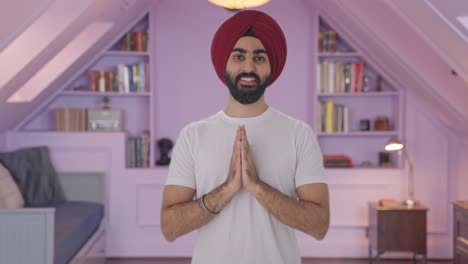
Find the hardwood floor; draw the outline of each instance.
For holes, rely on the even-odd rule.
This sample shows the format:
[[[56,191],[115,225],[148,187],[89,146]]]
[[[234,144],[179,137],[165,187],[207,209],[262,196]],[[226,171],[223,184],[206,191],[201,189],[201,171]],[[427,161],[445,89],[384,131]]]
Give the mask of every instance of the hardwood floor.
[[[190,264],[190,258],[171,258],[149,259],[142,259],[108,259],[106,264]],[[303,259],[302,264],[367,264],[369,260],[365,259]],[[407,264],[414,263],[410,260],[394,260],[384,259],[379,263],[384,264]],[[430,260],[426,263],[431,264],[449,264],[453,262],[450,260]]]

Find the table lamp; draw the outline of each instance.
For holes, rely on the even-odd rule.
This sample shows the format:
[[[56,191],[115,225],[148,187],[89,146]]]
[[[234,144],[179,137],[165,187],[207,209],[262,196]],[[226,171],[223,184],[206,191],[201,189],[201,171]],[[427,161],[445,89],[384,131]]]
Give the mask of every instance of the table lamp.
[[[409,170],[408,175],[408,197],[406,201],[406,206],[410,207],[414,206],[415,202],[414,197],[414,181],[413,168],[413,164],[409,156],[404,144],[400,141],[396,139],[390,139],[385,146],[385,150],[391,152],[398,151],[399,155],[402,152],[405,159],[407,161]]]

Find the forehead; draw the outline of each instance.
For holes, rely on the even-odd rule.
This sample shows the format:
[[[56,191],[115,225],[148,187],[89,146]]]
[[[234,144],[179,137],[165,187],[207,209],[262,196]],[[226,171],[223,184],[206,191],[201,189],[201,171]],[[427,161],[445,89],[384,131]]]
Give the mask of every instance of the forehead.
[[[259,39],[254,37],[249,36],[245,36],[240,38],[235,45],[234,48],[241,48],[246,50],[247,51],[251,51],[260,49],[265,50],[265,48]]]

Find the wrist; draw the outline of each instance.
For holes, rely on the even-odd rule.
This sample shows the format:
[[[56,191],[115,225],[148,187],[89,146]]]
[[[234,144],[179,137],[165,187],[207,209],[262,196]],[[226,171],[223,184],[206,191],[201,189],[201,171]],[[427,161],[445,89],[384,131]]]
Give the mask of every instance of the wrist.
[[[225,188],[226,193],[230,199],[231,198],[237,192],[239,188],[237,187],[235,182],[231,180],[228,180],[223,183],[224,190]]]
[[[249,192],[255,197],[257,197],[261,194],[263,186],[264,186],[264,182],[259,179],[257,179],[257,180],[253,182]]]
[[[206,202],[205,199],[207,196],[205,193],[204,196],[203,194],[199,200],[200,205],[203,210],[208,213],[214,216],[215,215],[216,215],[221,211],[220,209],[218,210],[215,209],[215,210],[209,208],[209,207],[214,208],[214,206],[210,205],[211,206],[206,205],[210,202]]]

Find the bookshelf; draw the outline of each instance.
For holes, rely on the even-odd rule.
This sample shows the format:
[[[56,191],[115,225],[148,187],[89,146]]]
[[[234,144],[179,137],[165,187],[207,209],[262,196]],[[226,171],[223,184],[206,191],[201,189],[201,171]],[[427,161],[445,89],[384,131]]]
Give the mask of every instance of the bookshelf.
[[[379,152],[385,152],[384,147],[386,142],[392,138],[401,138],[401,93],[374,68],[371,64],[367,62],[362,52],[355,49],[321,17],[318,17],[317,44],[317,80],[314,98],[315,116],[313,125],[315,129],[320,146],[324,155],[344,155],[350,158],[353,164],[351,169],[364,168],[386,169],[402,167],[399,157],[390,153],[391,167],[379,165]]]
[[[83,71],[77,73],[72,81],[68,84],[35,116],[22,129],[23,131],[38,132],[56,131],[61,132],[77,132],[124,133],[126,140],[122,144],[125,148],[125,168],[130,169],[150,169],[155,167],[153,143],[155,138],[151,123],[153,116],[152,109],[154,82],[150,75],[151,51],[150,24],[150,13],[148,10],[132,23],[120,35],[115,37],[100,54],[93,59]],[[122,130],[109,131],[95,131],[88,129],[89,115],[89,109],[102,109],[106,105],[112,110],[116,110],[122,112]],[[75,121],[77,115],[63,114],[57,119],[56,109],[72,109],[84,113],[79,115],[79,124],[63,129],[64,125],[58,126],[57,124],[65,119],[72,119],[65,122],[67,126]],[[105,105],[103,101],[105,97],[109,101]]]

